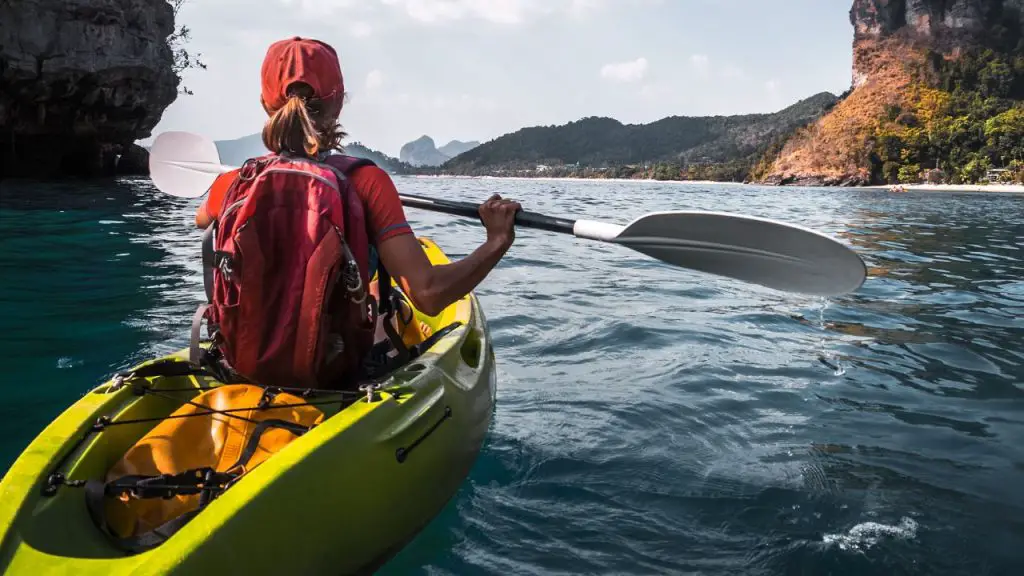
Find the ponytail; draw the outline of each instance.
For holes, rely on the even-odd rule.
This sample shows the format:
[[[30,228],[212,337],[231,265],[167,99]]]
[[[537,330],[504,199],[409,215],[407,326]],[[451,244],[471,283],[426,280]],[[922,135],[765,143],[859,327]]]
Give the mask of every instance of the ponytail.
[[[262,137],[265,147],[275,153],[289,152],[296,153],[303,153],[312,157],[322,152],[319,134],[301,96],[292,94],[284,106],[271,116],[264,126]]]
[[[278,154],[286,152],[314,157],[331,149],[341,150],[341,141],[346,135],[337,123],[335,118],[330,118],[328,126],[321,128],[326,123],[316,101],[309,101],[305,94],[291,93],[285,105],[271,115],[265,124],[262,133],[262,139],[265,147],[272,152]],[[303,89],[309,86],[300,85]]]

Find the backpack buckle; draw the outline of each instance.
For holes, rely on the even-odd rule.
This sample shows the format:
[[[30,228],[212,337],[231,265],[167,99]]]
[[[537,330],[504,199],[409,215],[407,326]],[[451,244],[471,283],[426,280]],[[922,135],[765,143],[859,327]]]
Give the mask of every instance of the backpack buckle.
[[[354,292],[359,291],[362,287],[361,277],[360,276],[357,265],[353,260],[349,260],[346,264],[343,274],[346,289],[350,292]]]
[[[231,280],[233,273],[233,266],[231,256],[229,253],[219,251],[214,253],[214,266],[219,269],[226,279]]]
[[[261,172],[263,168],[271,162],[274,158],[249,158],[241,166],[238,173],[238,179],[241,181],[252,181]]]

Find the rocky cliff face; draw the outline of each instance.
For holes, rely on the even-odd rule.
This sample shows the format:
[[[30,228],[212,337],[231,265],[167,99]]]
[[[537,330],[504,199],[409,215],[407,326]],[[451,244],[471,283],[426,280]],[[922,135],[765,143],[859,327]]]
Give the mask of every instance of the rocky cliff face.
[[[428,136],[424,135],[417,139],[402,146],[400,153],[399,159],[404,162],[416,167],[427,166],[439,166],[450,158],[437,149],[434,141]]]
[[[117,172],[116,159],[121,153],[136,154],[138,150],[128,150],[136,140],[148,137],[167,106],[177,97],[178,76],[173,72],[173,55],[166,38],[174,31],[173,8],[164,0],[0,0],[0,177],[16,175],[53,176],[64,174],[87,176],[108,175]]]
[[[999,25],[1008,11],[1024,12],[1024,0],[855,0],[850,12],[850,19],[855,31],[854,50],[854,86],[863,85],[875,66],[868,55],[873,44],[884,39],[898,36],[904,40],[927,46],[943,54],[953,54],[962,46],[984,42],[986,34],[995,27]]]
[[[878,166],[872,167],[873,146],[881,132],[893,132],[892,123],[921,121],[918,116],[930,117],[947,112],[926,100],[945,102],[948,98],[929,90],[938,87],[929,85],[928,75],[936,75],[936,68],[944,62],[956,61],[967,50],[979,47],[994,47],[1020,36],[1024,0],[855,0],[849,13],[854,32],[852,90],[829,114],[791,139],[783,149],[766,180],[773,183],[820,184],[857,184],[878,183]]]

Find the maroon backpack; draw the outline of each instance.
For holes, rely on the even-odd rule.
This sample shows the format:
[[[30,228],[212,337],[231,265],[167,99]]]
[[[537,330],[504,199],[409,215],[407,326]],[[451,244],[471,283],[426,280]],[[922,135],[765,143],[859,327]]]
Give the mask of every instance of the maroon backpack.
[[[203,235],[204,282],[209,303],[200,307],[192,322],[191,362],[200,363],[199,332],[202,320],[207,317],[214,353],[236,374],[253,383],[266,386],[328,388],[350,387],[359,376],[361,364],[373,344],[377,310],[367,292],[369,244],[363,204],[347,177],[358,166],[372,165],[372,161],[334,154],[322,161],[274,154],[248,160],[224,195],[219,218]]]

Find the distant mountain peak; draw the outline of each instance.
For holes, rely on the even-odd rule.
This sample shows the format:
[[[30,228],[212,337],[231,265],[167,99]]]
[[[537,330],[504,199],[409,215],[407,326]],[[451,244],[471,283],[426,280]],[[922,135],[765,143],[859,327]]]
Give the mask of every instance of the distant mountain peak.
[[[433,139],[427,135],[423,135],[418,138],[402,146],[399,157],[402,161],[414,166],[438,166],[463,153],[477,147],[480,143],[475,141],[469,142],[464,142],[453,140],[439,149]]]
[[[474,148],[480,145],[480,141],[471,141],[465,142],[457,140],[451,140],[451,141],[438,149],[441,153],[450,158],[453,158]]]
[[[424,134],[415,140],[417,142],[428,142],[432,144],[434,143],[434,140],[428,135]]]
[[[221,158],[221,162],[228,165],[239,166],[249,158],[265,155],[268,152],[263,143],[261,134],[257,133],[230,140],[215,141]],[[404,164],[399,160],[368,147],[357,141],[354,141],[343,145],[344,153],[356,157],[369,159],[385,171],[395,174],[407,173],[410,167]]]

